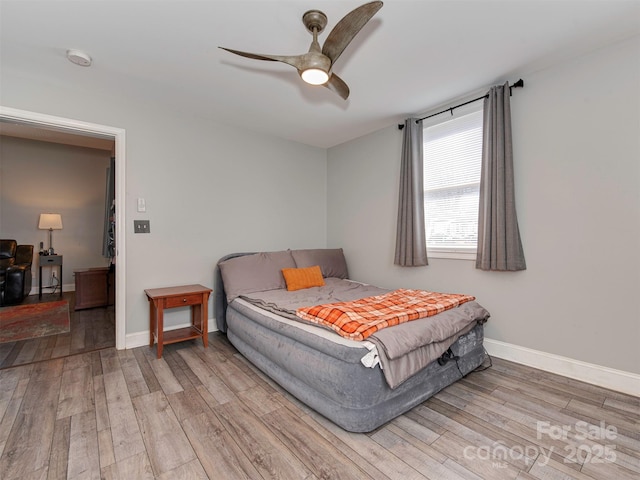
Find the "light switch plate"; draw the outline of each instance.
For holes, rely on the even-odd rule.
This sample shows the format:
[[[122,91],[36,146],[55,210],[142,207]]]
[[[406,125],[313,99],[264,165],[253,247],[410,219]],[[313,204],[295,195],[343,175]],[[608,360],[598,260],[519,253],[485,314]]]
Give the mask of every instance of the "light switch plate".
[[[134,233],[150,233],[150,221],[148,220],[134,220]]]
[[[137,200],[137,211],[140,212],[146,212],[146,202],[144,198],[140,197],[138,197]]]

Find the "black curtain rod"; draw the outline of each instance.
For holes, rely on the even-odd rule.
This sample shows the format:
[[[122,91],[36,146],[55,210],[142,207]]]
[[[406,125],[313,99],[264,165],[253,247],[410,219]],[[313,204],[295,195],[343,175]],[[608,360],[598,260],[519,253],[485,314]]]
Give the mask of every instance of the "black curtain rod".
[[[416,122],[417,123],[426,119],[448,112],[452,114],[454,109],[470,104],[488,97],[488,93],[484,95],[468,101],[448,108],[439,112],[417,119]],[[524,86],[524,80],[520,79],[508,87],[512,96],[512,89],[522,87]],[[404,124],[399,124],[398,127],[401,131],[404,127]]]

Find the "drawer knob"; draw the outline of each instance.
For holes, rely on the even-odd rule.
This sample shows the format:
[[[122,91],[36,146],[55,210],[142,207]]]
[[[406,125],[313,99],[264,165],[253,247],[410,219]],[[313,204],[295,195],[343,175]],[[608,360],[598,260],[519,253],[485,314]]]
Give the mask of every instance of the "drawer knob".
[[[183,298],[183,302],[185,302],[186,304],[187,300],[186,298],[185,298]]]

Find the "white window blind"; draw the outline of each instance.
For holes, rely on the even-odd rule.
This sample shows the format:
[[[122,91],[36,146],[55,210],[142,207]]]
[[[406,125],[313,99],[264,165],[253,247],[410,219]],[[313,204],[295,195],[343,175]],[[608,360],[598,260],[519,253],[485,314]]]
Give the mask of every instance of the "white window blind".
[[[424,158],[424,180],[425,222],[427,246],[431,254],[438,251],[445,252],[475,254],[477,239],[478,206],[482,148],[482,103],[478,101],[479,105],[473,113],[468,113],[451,118],[443,115],[444,121],[424,127],[423,136]]]

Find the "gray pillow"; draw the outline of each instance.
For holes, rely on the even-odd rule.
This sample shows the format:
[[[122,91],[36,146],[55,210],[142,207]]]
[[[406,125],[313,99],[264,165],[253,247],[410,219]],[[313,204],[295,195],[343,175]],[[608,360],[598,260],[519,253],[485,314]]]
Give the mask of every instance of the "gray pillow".
[[[224,288],[228,302],[243,294],[255,292],[286,288],[286,284],[281,271],[284,268],[296,268],[296,264],[289,250],[277,252],[265,252],[233,258],[219,263],[219,267],[224,284]]]
[[[344,279],[348,279],[348,270],[342,247],[337,249],[316,249],[294,250],[291,251],[293,257],[298,268],[304,268],[319,265],[324,278],[331,277]]]

